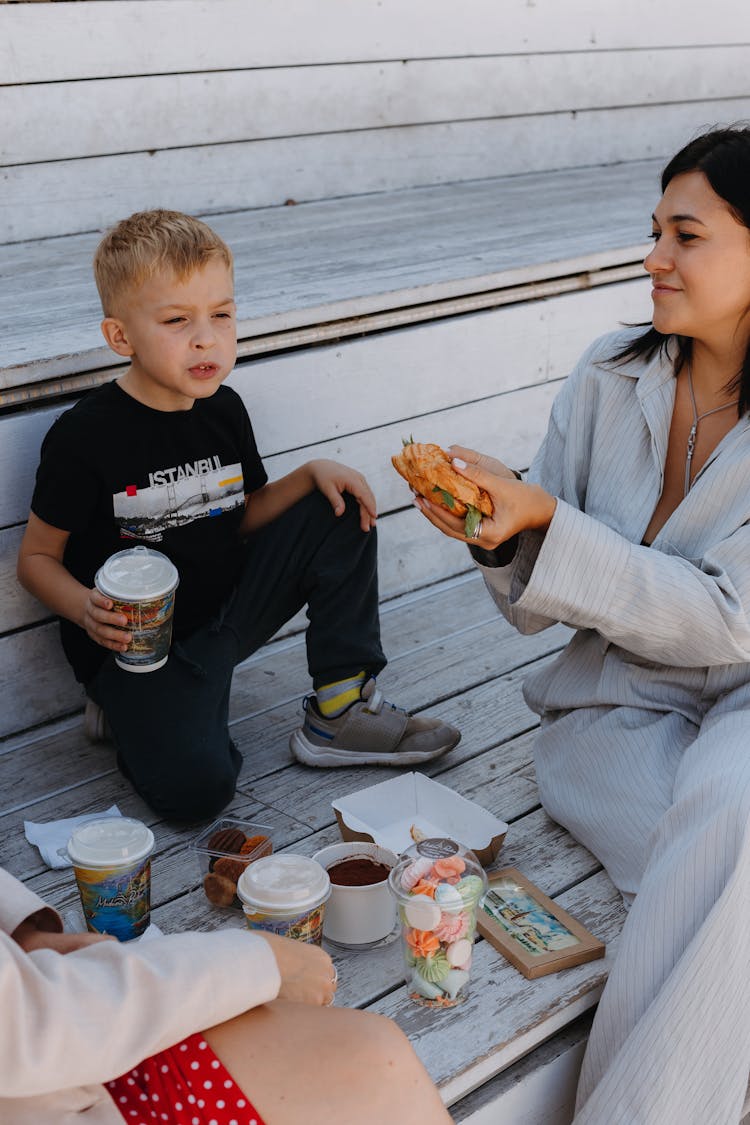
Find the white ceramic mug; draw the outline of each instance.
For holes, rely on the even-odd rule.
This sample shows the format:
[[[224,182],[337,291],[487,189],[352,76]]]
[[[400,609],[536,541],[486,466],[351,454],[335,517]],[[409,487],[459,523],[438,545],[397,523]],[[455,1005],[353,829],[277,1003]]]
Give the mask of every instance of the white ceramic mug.
[[[362,886],[345,886],[331,882],[331,895],[327,905],[323,926],[323,934],[326,939],[343,946],[367,946],[385,938],[394,928],[396,917],[395,903],[386,880]],[[337,863],[354,858],[366,858],[392,869],[398,861],[398,856],[388,849],[372,842],[352,841],[329,846],[318,851],[313,858],[328,871]]]

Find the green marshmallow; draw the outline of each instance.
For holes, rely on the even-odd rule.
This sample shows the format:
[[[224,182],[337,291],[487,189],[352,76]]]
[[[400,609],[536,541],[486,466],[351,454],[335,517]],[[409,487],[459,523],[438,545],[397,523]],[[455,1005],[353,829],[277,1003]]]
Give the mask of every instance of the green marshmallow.
[[[438,984],[446,977],[450,970],[450,966],[444,952],[439,951],[430,957],[418,958],[415,963],[415,969],[424,980],[434,984]]]

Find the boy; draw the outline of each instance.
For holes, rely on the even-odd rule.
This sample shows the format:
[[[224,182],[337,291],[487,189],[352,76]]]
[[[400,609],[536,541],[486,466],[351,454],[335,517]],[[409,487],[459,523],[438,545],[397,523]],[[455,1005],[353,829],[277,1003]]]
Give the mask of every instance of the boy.
[[[354,470],[330,461],[310,461],[278,481],[268,482],[242,401],[223,383],[237,358],[231,251],[207,225],[179,213],[161,210],[134,214],[107,233],[95,253],[94,270],[104,312],[102,330],[111,350],[131,361],[125,375],[84,397],[55,423],[44,440],[28,526],[19,552],[18,579],[60,617],[63,647],[75,673],[110,725],[121,769],[152,808],[166,818],[184,821],[211,818],[231,801],[242,759],[228,733],[228,703],[233,667],[258,648],[307,602],[308,610],[307,654],[315,694],[306,699],[304,725],[290,736],[295,757],[309,765],[416,764],[438,756],[458,743],[459,731],[443,723],[411,717],[384,701],[372,678],[386,665],[379,638],[374,497],[365,479]],[[138,675],[117,666],[112,655],[128,646],[127,621],[94,586],[95,571],[113,553],[143,541],[169,556],[179,570],[171,658],[158,670]]]

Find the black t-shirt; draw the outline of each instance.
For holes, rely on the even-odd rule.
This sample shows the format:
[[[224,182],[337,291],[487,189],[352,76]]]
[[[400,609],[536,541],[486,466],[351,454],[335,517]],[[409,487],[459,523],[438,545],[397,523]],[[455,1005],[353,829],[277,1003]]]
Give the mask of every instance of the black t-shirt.
[[[65,567],[84,585],[92,588],[96,571],[109,555],[140,543],[165,553],[178,568],[180,580],[175,599],[174,636],[186,636],[213,616],[236,583],[243,558],[238,529],[244,513],[244,496],[265,484],[267,477],[256,447],[250,420],[238,394],[222,385],[211,398],[196,400],[191,410],[173,412],[157,411],[137,401],[112,382],[87,395],[56,421],[44,439],[31,508],[42,521],[71,533],[64,556]],[[91,641],[83,630],[62,618],[61,629],[64,650],[79,681],[88,682],[106,657],[108,651]]]

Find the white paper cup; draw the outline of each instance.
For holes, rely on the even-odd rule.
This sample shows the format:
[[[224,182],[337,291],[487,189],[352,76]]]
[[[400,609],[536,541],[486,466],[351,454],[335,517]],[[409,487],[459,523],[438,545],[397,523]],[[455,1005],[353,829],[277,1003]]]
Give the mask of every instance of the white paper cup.
[[[138,937],[148,928],[150,918],[150,856],[154,846],[154,836],[150,829],[138,820],[122,817],[108,817],[82,825],[74,831],[67,844],[68,854],[72,862],[88,931],[113,935],[123,942]]]
[[[140,545],[131,549],[119,552],[109,557],[95,575],[95,584],[98,590],[113,601],[113,611],[124,614],[128,619],[127,631],[131,633],[131,640],[127,650],[114,656],[119,667],[132,672],[150,672],[162,667],[168,659],[171,639],[175,591],[179,581],[178,571],[169,558],[158,551]]]
[[[242,903],[248,928],[272,933],[313,944],[321,944],[325,907],[330,895],[330,880],[326,871],[312,858],[287,853],[260,858],[248,866],[240,877],[237,886],[237,895]]]
[[[396,918],[396,904],[390,891],[387,875],[383,880],[363,885],[340,885],[331,878],[331,895],[326,908],[322,932],[326,939],[336,944],[348,947],[366,947],[383,939],[394,929]],[[316,853],[313,858],[330,872],[335,865],[345,860],[361,858],[374,861],[391,869],[398,863],[398,856],[388,849],[374,843],[360,842],[343,842],[329,846]]]

